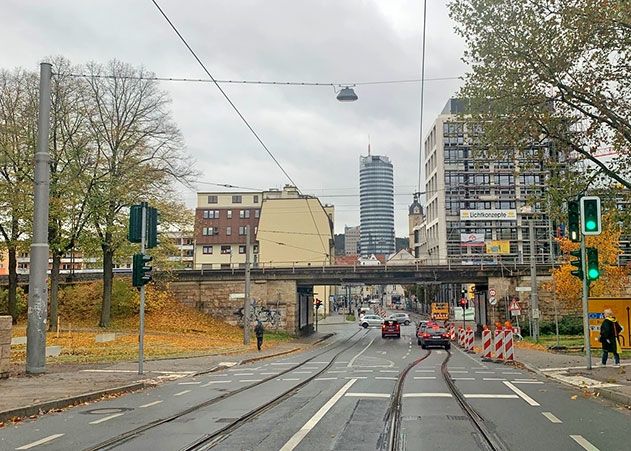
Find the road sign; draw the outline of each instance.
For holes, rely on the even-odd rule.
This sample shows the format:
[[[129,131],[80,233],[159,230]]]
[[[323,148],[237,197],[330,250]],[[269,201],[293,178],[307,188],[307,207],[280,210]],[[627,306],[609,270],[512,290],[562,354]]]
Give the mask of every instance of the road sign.
[[[489,304],[493,306],[497,304],[497,299],[494,297],[490,297],[488,301],[489,301]]]
[[[517,287],[514,289],[518,292],[529,292],[531,291],[531,287],[525,286],[523,287]]]
[[[493,288],[489,288],[488,293],[489,291],[489,295],[491,298],[495,298],[496,294],[496,290]]]
[[[509,310],[520,310],[520,308],[519,301],[516,299],[512,299],[510,305]]]

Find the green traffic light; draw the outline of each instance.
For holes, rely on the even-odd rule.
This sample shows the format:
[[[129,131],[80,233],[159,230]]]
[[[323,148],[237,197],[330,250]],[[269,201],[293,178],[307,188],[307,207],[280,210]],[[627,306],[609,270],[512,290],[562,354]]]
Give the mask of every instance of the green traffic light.
[[[599,275],[599,270],[594,268],[590,268],[588,272],[589,279],[593,280],[598,279]]]
[[[585,225],[587,230],[595,230],[596,228],[596,221],[592,220],[588,220]]]

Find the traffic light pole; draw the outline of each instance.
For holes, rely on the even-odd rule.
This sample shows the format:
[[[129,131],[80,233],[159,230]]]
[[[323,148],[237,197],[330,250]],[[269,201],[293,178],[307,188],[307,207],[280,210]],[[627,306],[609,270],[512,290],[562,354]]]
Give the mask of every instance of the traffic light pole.
[[[535,341],[539,341],[539,319],[538,296],[538,288],[536,266],[535,235],[534,221],[530,218],[529,223],[529,234],[530,256],[530,273],[531,289],[530,294],[532,318],[532,335]]]
[[[144,353],[144,333],[145,299],[145,284],[143,283],[140,287],[140,310],[139,314],[140,318],[139,323],[139,349],[138,372],[139,376],[143,374]],[[141,202],[142,209],[141,218],[141,254],[144,255],[146,248],[147,226],[147,202]]]
[[[581,257],[583,277],[582,280],[582,302],[583,318],[584,338],[586,358],[586,369],[592,370],[591,350],[589,324],[588,309],[588,297],[589,291],[587,265],[585,235],[581,233]]]
[[[244,321],[243,328],[244,334],[243,341],[244,345],[249,345],[250,341],[250,284],[250,254],[251,250],[250,237],[250,227],[249,224],[246,228],[246,245],[245,268],[244,310]]]

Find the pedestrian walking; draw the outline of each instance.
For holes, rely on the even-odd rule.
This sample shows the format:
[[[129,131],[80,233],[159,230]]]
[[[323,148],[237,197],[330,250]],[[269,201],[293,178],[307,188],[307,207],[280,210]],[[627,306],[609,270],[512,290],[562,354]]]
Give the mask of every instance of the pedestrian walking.
[[[611,309],[608,308],[603,311],[605,318],[601,324],[599,341],[601,342],[603,351],[602,358],[602,365],[605,366],[607,362],[609,352],[612,352],[614,357],[614,367],[620,367],[620,357],[621,347],[620,345],[619,336],[623,329],[614,316]]]
[[[264,327],[261,321],[257,319],[257,323],[254,330],[257,340],[257,347],[258,351],[261,351],[261,349],[263,341],[264,331]]]

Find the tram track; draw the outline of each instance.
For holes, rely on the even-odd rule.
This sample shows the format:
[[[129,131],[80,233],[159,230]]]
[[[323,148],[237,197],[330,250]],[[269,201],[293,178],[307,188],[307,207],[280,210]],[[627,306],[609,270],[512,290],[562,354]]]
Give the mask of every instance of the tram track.
[[[171,415],[152,421],[92,446],[84,449],[84,451],[101,451],[110,450],[137,437],[144,432],[154,429],[159,426],[179,419],[194,412],[244,392],[258,387],[281,376],[292,372],[313,361],[319,357],[351,341],[352,342],[335,354],[329,363],[321,370],[285,392],[273,400],[248,413],[214,433],[207,435],[183,448],[182,450],[209,449],[202,446],[242,425],[250,419],[284,400],[292,393],[317,377],[332,366],[338,356],[355,345],[369,333],[362,329],[350,336],[346,341],[342,341],[335,345],[327,348],[309,358],[274,375],[255,383],[250,384],[212,398]],[[364,333],[358,341],[352,339],[363,331]]]

